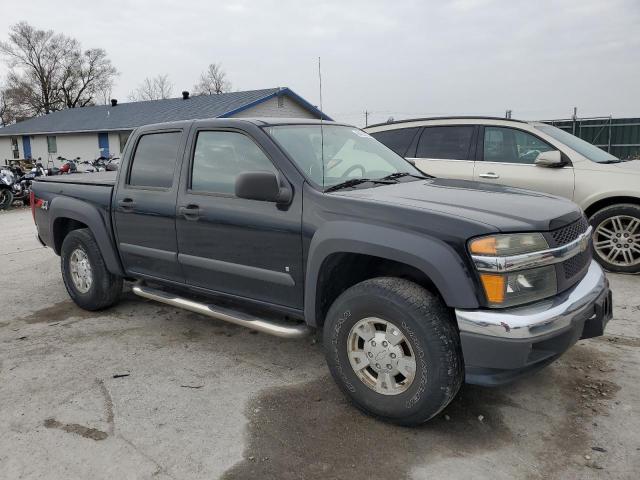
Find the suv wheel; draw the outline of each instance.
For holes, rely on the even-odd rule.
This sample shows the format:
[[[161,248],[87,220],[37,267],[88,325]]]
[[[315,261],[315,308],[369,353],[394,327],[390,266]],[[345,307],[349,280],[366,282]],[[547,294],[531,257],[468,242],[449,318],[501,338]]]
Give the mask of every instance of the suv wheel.
[[[61,250],[61,265],[62,275],[67,291],[74,302],[83,309],[94,311],[106,308],[117,302],[121,294],[123,282],[121,277],[111,274],[107,269],[100,251],[91,232],[87,229],[78,229],[71,232],[65,237]]]
[[[632,273],[640,273],[640,206],[632,204],[618,204],[601,209],[590,218],[590,222],[594,229],[594,236],[593,241],[595,257],[606,269],[613,272]]]
[[[332,374],[342,391],[362,410],[377,417],[403,425],[415,425],[425,422],[443,410],[457,393],[464,378],[463,364],[459,338],[449,311],[437,297],[415,283],[400,278],[382,277],[362,282],[346,290],[334,303],[328,312],[324,328],[324,346],[326,359]]]

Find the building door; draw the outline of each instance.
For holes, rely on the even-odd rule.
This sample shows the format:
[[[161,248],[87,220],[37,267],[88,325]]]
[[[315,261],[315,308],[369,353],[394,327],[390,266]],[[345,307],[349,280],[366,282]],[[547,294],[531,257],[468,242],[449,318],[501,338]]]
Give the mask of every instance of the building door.
[[[100,154],[100,156],[105,157],[105,158],[109,156],[109,144],[108,133],[106,132],[102,132],[98,134],[98,143]]]
[[[24,136],[22,137],[23,143],[23,148],[24,158],[27,159],[31,159],[32,155],[31,149],[30,138],[29,136]]]

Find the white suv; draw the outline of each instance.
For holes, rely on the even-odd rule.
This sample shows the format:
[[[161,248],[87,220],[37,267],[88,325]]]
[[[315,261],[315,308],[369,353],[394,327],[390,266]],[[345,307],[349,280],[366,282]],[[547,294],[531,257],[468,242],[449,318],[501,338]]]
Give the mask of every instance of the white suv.
[[[412,161],[424,172],[439,177],[472,180],[508,185],[544,192],[569,198],[582,207],[594,229],[594,249],[601,264],[611,271],[634,273],[640,272],[640,160],[623,161],[596,147],[560,129],[543,123],[480,117],[441,118],[410,120],[371,126],[364,130],[400,155]]]

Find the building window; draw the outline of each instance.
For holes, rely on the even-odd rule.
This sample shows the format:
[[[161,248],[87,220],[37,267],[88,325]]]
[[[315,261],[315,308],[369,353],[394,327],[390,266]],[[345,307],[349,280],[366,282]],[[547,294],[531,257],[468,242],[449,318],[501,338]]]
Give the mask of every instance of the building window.
[[[17,137],[12,137],[10,138],[11,144],[11,148],[14,160],[19,158],[19,150]]]
[[[277,98],[277,104],[278,108],[283,108],[284,106],[284,97],[283,95],[279,95]]]
[[[48,153],[57,153],[57,145],[56,136],[47,136],[47,141]]]
[[[121,155],[123,153],[126,145],[126,143],[129,137],[131,132],[121,132],[123,133],[119,133],[119,137],[120,153]]]

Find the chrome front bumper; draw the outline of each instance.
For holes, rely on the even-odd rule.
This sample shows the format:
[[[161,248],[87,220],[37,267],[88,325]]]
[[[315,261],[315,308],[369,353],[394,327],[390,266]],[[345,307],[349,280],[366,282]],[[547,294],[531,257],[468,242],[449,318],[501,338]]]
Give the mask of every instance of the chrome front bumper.
[[[469,310],[455,309],[459,331],[510,339],[521,339],[532,338],[562,330],[570,326],[575,318],[581,316],[585,311],[594,309],[594,304],[608,288],[608,282],[603,271],[597,262],[592,260],[586,275],[578,284],[571,289],[556,296],[529,305],[504,309]]]
[[[588,338],[602,335],[606,324],[612,316],[611,294],[607,280],[600,266],[593,260],[584,278],[571,289],[551,298],[524,306],[498,310],[455,310],[459,328],[467,382],[482,385],[497,385],[510,382],[525,374],[534,372],[551,363],[581,338]]]

